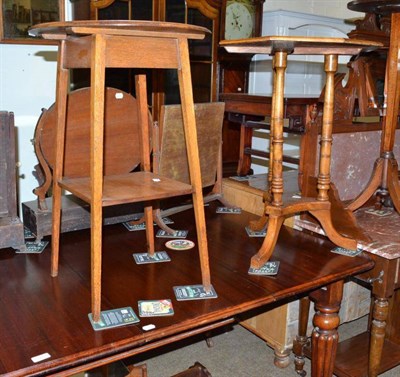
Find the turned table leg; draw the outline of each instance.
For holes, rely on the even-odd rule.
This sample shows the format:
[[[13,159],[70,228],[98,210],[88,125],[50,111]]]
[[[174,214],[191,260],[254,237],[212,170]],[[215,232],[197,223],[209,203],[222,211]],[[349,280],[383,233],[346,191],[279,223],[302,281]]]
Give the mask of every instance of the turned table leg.
[[[306,346],[308,338],[307,338],[308,316],[309,318],[310,302],[308,296],[299,300],[299,322],[298,333],[293,343],[293,352],[295,356],[294,365],[295,363],[295,370],[299,376],[304,376],[307,374],[304,370],[305,359],[304,352],[304,347]]]
[[[343,291],[343,281],[338,281],[311,294],[310,298],[315,301],[315,306],[316,312],[313,320],[314,328],[312,336],[312,377],[332,377],[334,366],[338,342],[338,328],[340,321],[338,313],[339,312]]]
[[[368,377],[374,377],[378,376],[385,336],[386,325],[386,321],[388,316],[389,307],[389,303],[387,298],[376,298],[374,304],[372,317],[371,334],[370,343],[369,358],[368,373]]]
[[[290,363],[290,359],[291,349],[289,348],[281,349],[275,348],[274,351],[274,365],[277,367],[282,369],[288,367]]]

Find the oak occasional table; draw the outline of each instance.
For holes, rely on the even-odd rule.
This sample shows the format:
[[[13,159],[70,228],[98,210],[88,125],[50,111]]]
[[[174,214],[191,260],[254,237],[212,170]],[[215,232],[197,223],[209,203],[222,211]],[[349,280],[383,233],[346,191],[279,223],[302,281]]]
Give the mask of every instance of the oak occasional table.
[[[265,202],[265,218],[253,227],[265,227],[268,221],[266,236],[263,245],[255,256],[251,260],[251,267],[260,268],[272,255],[280,229],[286,217],[291,216],[297,213],[307,211],[318,220],[329,239],[337,245],[349,249],[357,249],[357,241],[350,236],[341,235],[333,226],[331,216],[331,204],[329,200],[328,193],[330,186],[330,162],[332,138],[333,109],[334,97],[334,76],[338,67],[338,55],[354,55],[366,49],[374,49],[382,45],[380,43],[353,39],[305,37],[267,36],[253,39],[221,41],[220,45],[229,52],[236,53],[269,54],[273,55],[274,81],[272,99],[271,122],[271,138],[269,179],[270,183],[269,194]],[[319,168],[317,187],[317,197],[295,197],[290,194],[284,195],[282,172],[283,144],[284,100],[284,81],[288,58],[290,54],[313,55],[323,55],[326,75],[326,83],[325,87]]]
[[[398,212],[400,212],[400,186],[398,168],[398,164],[393,152],[395,137],[395,133],[398,122],[399,107],[400,99],[399,76],[400,23],[400,0],[356,0],[348,3],[348,7],[350,10],[383,15],[391,14],[390,44],[387,57],[384,92],[386,97],[382,105],[384,107],[383,125],[381,141],[380,157],[376,160],[370,180],[367,186],[364,190],[347,208],[353,211],[360,207],[364,204],[376,193],[379,200],[377,205],[389,205],[392,203]]]
[[[202,188],[189,58],[188,39],[203,39],[209,31],[202,27],[184,24],[144,21],[72,21],[70,22],[57,22],[35,25],[30,30],[30,35],[60,41],[58,62],[56,98],[57,124],[54,167],[53,172],[52,241],[52,256],[51,275],[55,277],[58,273],[61,202],[61,190],[65,189],[89,204],[91,212],[91,230],[92,314],[94,322],[100,322],[101,304],[101,288],[102,212],[103,206],[140,202],[145,202],[144,216],[146,220],[147,250],[150,255],[154,255],[154,236],[152,203],[160,199],[183,195],[192,194],[196,221],[203,285],[207,291],[211,288]],[[140,124],[140,139],[132,143],[132,148],[141,148],[141,171],[120,175],[104,175],[103,169],[104,151],[104,115],[106,111],[105,92],[105,72],[107,67],[116,68],[160,69],[177,69],[191,185],[180,182],[152,173],[151,169],[146,78],[145,74],[137,74],[136,79],[136,95],[138,102],[138,120]],[[67,177],[63,175],[64,149],[69,69],[91,68],[91,120],[90,153],[87,157],[90,161],[90,177]]]

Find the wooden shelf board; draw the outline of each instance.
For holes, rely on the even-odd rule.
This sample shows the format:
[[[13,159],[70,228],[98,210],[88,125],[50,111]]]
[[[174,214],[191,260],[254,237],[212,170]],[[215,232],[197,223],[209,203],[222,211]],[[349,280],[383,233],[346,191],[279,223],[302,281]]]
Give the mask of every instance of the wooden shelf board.
[[[339,344],[336,357],[334,372],[338,377],[368,377],[368,359],[370,332],[363,333],[341,342]],[[388,340],[385,340],[381,363],[380,374],[396,366],[400,363],[400,346]]]
[[[105,176],[104,180],[102,206],[109,206],[119,204],[130,203],[167,198],[177,196],[191,194],[193,191],[192,186],[185,183],[180,182],[148,172],[137,172],[128,174],[111,176]],[[66,179],[66,178],[59,182],[60,186],[90,204],[91,202],[90,178],[74,178]]]

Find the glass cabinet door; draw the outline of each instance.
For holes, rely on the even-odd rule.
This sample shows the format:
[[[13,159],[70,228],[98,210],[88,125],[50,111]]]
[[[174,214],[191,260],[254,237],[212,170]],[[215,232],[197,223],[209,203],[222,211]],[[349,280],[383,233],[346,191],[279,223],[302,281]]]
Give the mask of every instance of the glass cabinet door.
[[[215,33],[218,29],[219,25],[219,9],[211,14],[204,15],[201,3],[182,0],[166,0],[165,16],[165,20],[169,22],[175,22],[186,23],[204,27],[211,31],[203,40],[189,40],[189,46],[194,102],[208,102],[216,99],[216,46],[218,39]],[[176,72],[167,71],[165,81],[165,103],[171,104],[180,102],[179,96],[178,83]],[[204,0],[203,6],[205,9],[208,1]]]
[[[119,20],[153,20],[153,0],[111,0],[106,2],[103,2],[105,6],[96,6],[96,2],[92,2],[92,18],[102,20],[108,20],[112,19]]]
[[[217,60],[217,48],[219,37],[220,14],[223,1],[219,3],[214,0],[109,0],[97,1],[91,0],[89,8],[87,0],[75,0],[73,4],[73,15],[75,20],[90,19],[116,19],[153,20],[182,23],[187,23],[204,27],[210,30],[212,34],[207,34],[204,40],[190,40],[189,44],[194,100],[196,102],[209,102],[217,99],[217,76],[216,72]],[[153,104],[153,112],[157,120],[157,110],[161,104],[173,104],[180,103],[179,86],[176,72],[171,69],[153,74],[153,79],[148,79],[148,90],[158,94],[149,99],[149,103]],[[119,89],[134,93],[132,70],[119,70],[107,69],[106,84]],[[75,89],[88,84],[86,73],[82,74],[74,73]]]

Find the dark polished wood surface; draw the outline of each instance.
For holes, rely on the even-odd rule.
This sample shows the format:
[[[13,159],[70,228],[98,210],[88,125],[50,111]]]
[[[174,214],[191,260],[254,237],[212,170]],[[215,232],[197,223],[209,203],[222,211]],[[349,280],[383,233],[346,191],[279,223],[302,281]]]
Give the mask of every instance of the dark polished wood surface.
[[[355,0],[349,2],[347,6],[350,10],[368,13],[389,14],[395,12],[400,12],[400,0]]]
[[[252,148],[253,129],[270,129],[270,125],[255,124],[251,121],[259,121],[271,116],[272,106],[272,96],[267,96],[242,93],[221,93],[219,99],[225,103],[225,111],[227,115],[227,119],[233,124],[240,124],[240,137],[238,159],[237,175],[246,175],[251,173],[251,156],[255,155],[269,158],[269,152],[262,150],[257,150]],[[286,97],[284,100],[284,117],[289,119],[289,126],[285,127],[285,132],[301,133],[306,129],[306,125],[310,117],[310,107],[318,102],[318,98],[312,97]],[[298,159],[294,159],[289,156],[284,156],[285,162],[298,163]]]
[[[247,115],[256,115],[265,117],[267,115],[271,115],[272,105],[272,97],[270,96],[242,93],[221,93],[219,99],[224,102],[226,106],[225,111],[235,113]],[[284,98],[285,110],[289,113],[286,115],[302,115],[303,111],[298,109],[304,107],[304,105],[311,105],[318,102],[318,97],[313,96],[307,97],[291,97],[289,96]],[[292,108],[294,111],[290,112]]]
[[[210,205],[206,211],[212,281],[218,295],[216,299],[182,302],[175,301],[172,286],[198,284],[202,281],[197,248],[186,251],[168,251],[172,262],[136,266],[131,253],[146,251],[145,232],[128,232],[122,224],[104,227],[102,310],[130,306],[137,312],[137,300],[172,298],[175,314],[169,317],[141,318],[139,324],[98,332],[93,330],[88,319],[90,308],[90,236],[86,230],[62,234],[59,277],[50,277],[50,248],[37,255],[15,254],[10,248],[0,252],[0,331],[1,337],[0,358],[0,373],[12,376],[43,375],[59,372],[61,376],[86,368],[81,365],[96,366],[177,340],[181,336],[187,336],[225,323],[239,313],[313,290],[370,268],[374,265],[369,258],[362,256],[350,258],[328,252],[334,246],[328,241],[284,227],[271,260],[281,261],[279,274],[274,277],[260,277],[247,274],[251,258],[261,245],[263,238],[248,238],[244,227],[256,217],[244,212],[240,215],[215,214],[215,205]],[[172,217],[175,229],[189,229],[189,239],[195,240],[195,229],[192,211],[186,211]],[[36,364],[30,358],[48,352],[50,358]],[[156,250],[165,250],[165,239],[156,238]],[[153,323],[157,328],[147,332],[143,331],[142,326]]]

